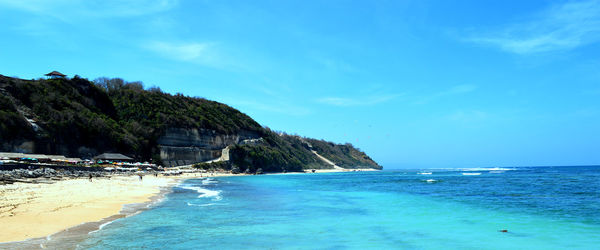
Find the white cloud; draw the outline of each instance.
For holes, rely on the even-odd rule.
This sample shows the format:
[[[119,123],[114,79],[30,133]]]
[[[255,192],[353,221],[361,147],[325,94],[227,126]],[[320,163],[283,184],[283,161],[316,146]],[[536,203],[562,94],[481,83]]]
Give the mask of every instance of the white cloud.
[[[453,86],[449,89],[434,93],[429,95],[421,96],[417,98],[416,104],[424,104],[435,100],[441,98],[449,96],[464,94],[474,91],[478,88],[477,87],[476,85],[468,84],[460,84],[462,85],[457,85]]]
[[[553,6],[538,14],[532,17],[528,21],[521,23],[514,23],[509,25],[501,30],[493,32],[489,34],[480,34],[467,39],[467,41],[497,47],[506,51],[518,54],[526,54],[573,49],[588,44],[595,43],[600,41],[600,0],[586,0],[588,1],[570,2]]]
[[[356,72],[359,70],[358,69],[350,64],[343,60],[338,59],[334,59],[329,57],[315,55],[314,57],[313,55],[313,60],[321,66],[325,67],[329,70],[344,72]]]
[[[477,86],[469,84],[461,84],[463,85],[458,85],[454,86],[448,90],[440,92],[435,95],[440,96],[445,96],[450,95],[461,94],[470,92],[474,91],[477,87]]]
[[[297,106],[284,101],[272,100],[266,101],[269,103],[251,100],[245,100],[238,98],[225,98],[223,102],[226,103],[243,111],[250,110],[257,110],[270,113],[274,113],[287,115],[294,116],[305,116],[311,114],[312,112],[311,110],[303,106]]]
[[[94,18],[124,17],[137,16],[151,14],[168,10],[179,4],[177,0],[105,0],[101,1],[83,0],[57,0],[53,1],[41,0],[20,0],[16,1],[10,0],[0,0],[0,6],[16,9],[41,16],[49,16],[67,22],[73,22],[74,20]]]
[[[194,61],[204,63],[208,63],[211,59],[208,52],[208,48],[211,47],[211,43],[179,43],[181,44],[162,42],[151,42],[143,47],[160,54],[164,56],[175,60],[186,61]]]
[[[336,106],[346,107],[351,106],[368,106],[386,102],[391,100],[397,97],[399,95],[382,95],[378,96],[372,96],[361,98],[356,98],[334,97],[325,97],[315,100],[320,103],[325,104]]]
[[[471,122],[484,120],[490,117],[490,115],[486,112],[478,110],[459,110],[452,113],[447,116],[447,119],[454,121],[463,122]]]

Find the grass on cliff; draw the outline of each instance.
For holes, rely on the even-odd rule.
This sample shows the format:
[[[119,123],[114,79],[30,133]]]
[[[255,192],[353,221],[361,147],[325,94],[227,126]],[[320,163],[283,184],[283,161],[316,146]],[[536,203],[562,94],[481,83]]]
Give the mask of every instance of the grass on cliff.
[[[311,152],[305,141],[309,141],[315,151],[343,167],[369,166],[374,167],[379,166],[362,152],[348,144],[342,145],[274,132],[261,126],[250,117],[224,104],[200,98],[164,93],[157,88],[145,90],[141,82],[127,82],[118,78],[100,78],[92,82],[86,79],[76,76],[71,79],[52,79],[24,80],[0,75],[0,151],[8,151],[26,141],[33,141],[35,145],[35,153],[52,154],[89,158],[103,152],[119,152],[133,157],[137,160],[161,163],[157,140],[163,135],[167,128],[200,128],[213,130],[221,134],[234,134],[242,132],[251,132],[263,138],[260,142],[242,145],[233,145],[230,150],[231,163],[244,171],[249,168],[252,172],[261,167],[265,172],[298,171],[308,168],[332,168]],[[32,126],[25,118],[31,119],[37,126]]]
[[[0,146],[0,150],[10,151],[11,145],[27,140],[33,140],[36,145],[36,153],[61,154],[70,156],[89,157],[102,152],[120,152],[134,157],[139,160],[147,160],[154,158],[155,162],[160,162],[156,141],[168,127],[195,128],[206,128],[225,134],[233,134],[243,130],[261,133],[263,128],[248,116],[224,104],[199,98],[164,93],[156,88],[144,91],[142,83],[136,82],[127,83],[121,79],[100,78],[93,82],[76,76],[72,79],[26,80],[0,76],[0,138],[3,142]],[[33,119],[40,129],[36,131],[24,118]]]

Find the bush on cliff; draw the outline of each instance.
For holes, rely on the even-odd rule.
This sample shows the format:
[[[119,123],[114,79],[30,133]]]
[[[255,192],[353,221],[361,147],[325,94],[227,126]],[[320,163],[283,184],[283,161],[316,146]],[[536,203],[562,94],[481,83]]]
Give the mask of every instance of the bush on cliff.
[[[267,128],[263,128],[255,121],[243,113],[224,104],[204,99],[164,93],[157,87],[145,91],[142,82],[127,82],[118,78],[99,78],[93,83],[86,79],[76,76],[71,79],[25,80],[0,75],[0,151],[11,151],[14,146],[26,141],[33,141],[35,145],[35,153],[54,154],[87,158],[103,152],[119,152],[133,157],[137,160],[146,161],[151,159],[156,163],[161,163],[157,140],[169,127],[210,129],[222,134],[234,134],[246,131],[261,136],[262,140],[242,145],[231,146],[230,155],[231,163],[219,163],[201,167],[230,169],[232,163],[243,171],[256,172],[259,167],[266,172],[300,171],[304,168],[332,168],[311,152],[305,141],[309,141],[318,153],[344,167],[365,166],[379,166],[365,154],[349,145],[341,145],[273,132]],[[31,119],[37,126],[30,125],[26,118]]]

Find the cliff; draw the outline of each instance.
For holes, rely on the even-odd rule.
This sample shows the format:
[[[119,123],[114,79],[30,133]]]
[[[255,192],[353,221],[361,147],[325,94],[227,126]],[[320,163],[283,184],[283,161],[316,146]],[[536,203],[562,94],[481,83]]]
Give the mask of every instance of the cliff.
[[[139,161],[151,161],[166,166],[177,166],[209,161],[220,158],[224,149],[229,152],[227,166],[253,170],[260,168],[270,172],[300,170],[304,168],[331,168],[330,164],[325,163],[312,152],[318,152],[341,166],[350,168],[356,166],[382,168],[363,153],[350,146],[316,141],[311,139],[275,133],[262,127],[250,117],[224,104],[204,99],[164,93],[157,88],[144,89],[140,82],[126,82],[121,79],[100,78],[92,82],[77,76],[71,79],[52,79],[24,80],[0,75],[0,151],[52,154],[59,154],[71,157],[89,158],[104,152],[119,152],[130,156]]]
[[[194,128],[190,129],[178,128],[168,128],[164,134],[157,141],[160,153],[160,158],[163,159],[163,164],[167,166],[174,166],[185,165],[212,160],[220,157],[223,149],[230,145],[238,144],[245,140],[256,138],[260,138],[260,134],[256,132],[244,131],[242,130],[235,134],[221,134],[213,130],[201,129]]]

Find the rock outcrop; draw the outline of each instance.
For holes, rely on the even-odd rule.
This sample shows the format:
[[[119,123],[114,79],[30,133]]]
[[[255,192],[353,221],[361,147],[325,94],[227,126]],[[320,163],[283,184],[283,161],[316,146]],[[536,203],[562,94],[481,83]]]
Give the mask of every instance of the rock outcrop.
[[[160,150],[160,156],[163,162],[163,165],[168,167],[185,165],[212,160],[221,157],[222,151],[227,146],[240,143],[249,140],[259,139],[259,134],[246,131],[242,131],[238,134],[230,135],[221,134],[213,130],[202,129],[169,128],[163,136],[158,139],[158,146]]]
[[[101,153],[118,152],[141,162],[147,161],[168,167],[210,162],[228,169],[234,165],[243,171],[249,169],[252,174],[259,168],[267,172],[301,171],[306,168],[331,168],[337,166],[344,168],[354,168],[360,166],[380,167],[364,153],[349,144],[342,145],[274,132],[264,127],[245,114],[225,104],[201,98],[163,92],[156,88],[145,90],[140,82],[126,82],[122,79],[99,78],[92,82],[78,76],[71,78],[26,80],[0,75],[0,151],[60,155],[88,159]]]

